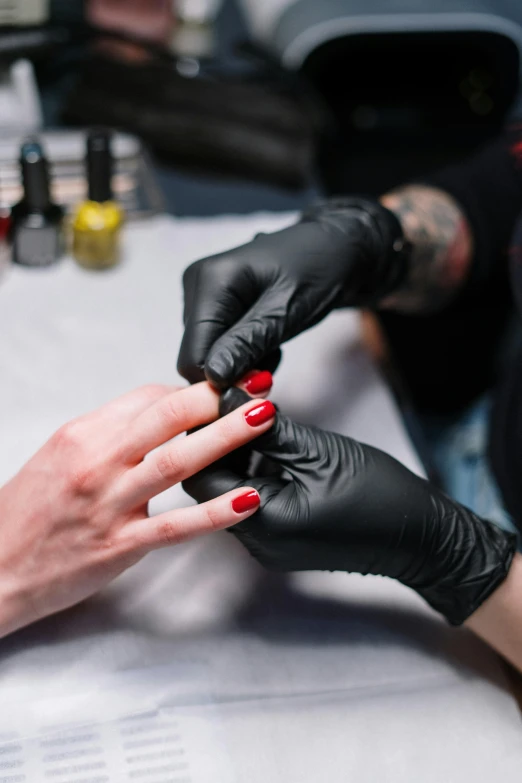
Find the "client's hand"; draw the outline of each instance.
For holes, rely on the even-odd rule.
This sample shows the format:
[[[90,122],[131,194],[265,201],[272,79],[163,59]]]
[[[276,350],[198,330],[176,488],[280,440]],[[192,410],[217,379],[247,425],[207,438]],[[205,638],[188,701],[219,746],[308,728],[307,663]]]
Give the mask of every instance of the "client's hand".
[[[250,516],[259,505],[259,495],[249,487],[240,487],[207,503],[148,518],[148,500],[266,431],[273,423],[274,409],[270,402],[250,399],[244,406],[217,422],[219,396],[206,382],[181,390],[158,386],[143,387],[63,426],[0,492],[0,636],[74,604],[94,593],[153,549],[177,544],[195,537],[230,526]],[[166,442],[184,431],[207,424],[204,428],[172,443]]]
[[[451,500],[430,483],[416,476],[387,454],[338,434],[296,424],[285,416],[278,415],[274,427],[254,443],[254,448],[271,461],[272,470],[260,469],[249,482],[261,495],[262,508],[252,519],[236,527],[233,531],[251,553],[264,565],[273,570],[337,570],[392,577],[413,588],[454,624],[462,623],[494,591],[507,575],[516,546],[515,538]],[[247,475],[239,472],[232,456],[185,482],[184,487],[196,500],[203,501],[241,485]],[[245,403],[246,395],[237,389],[231,389],[223,395],[222,405],[225,412]]]

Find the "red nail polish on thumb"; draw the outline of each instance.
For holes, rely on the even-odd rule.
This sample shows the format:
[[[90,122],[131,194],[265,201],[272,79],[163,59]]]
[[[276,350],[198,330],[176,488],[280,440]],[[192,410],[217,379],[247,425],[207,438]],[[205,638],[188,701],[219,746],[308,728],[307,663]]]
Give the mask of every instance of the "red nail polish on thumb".
[[[273,384],[273,378],[271,373],[267,371],[252,371],[242,381],[247,392],[251,394],[261,394],[269,390]]]

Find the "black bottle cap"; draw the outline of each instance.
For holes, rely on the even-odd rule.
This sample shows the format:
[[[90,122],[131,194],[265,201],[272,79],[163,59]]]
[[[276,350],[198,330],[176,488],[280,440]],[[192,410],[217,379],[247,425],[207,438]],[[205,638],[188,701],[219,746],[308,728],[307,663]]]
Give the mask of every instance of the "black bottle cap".
[[[113,196],[111,184],[113,169],[113,160],[111,148],[111,135],[109,131],[105,129],[95,129],[89,132],[87,140],[87,161],[88,199],[97,202],[105,202],[111,200]]]
[[[25,202],[29,211],[42,212],[48,209],[51,204],[48,165],[40,143],[34,140],[28,140],[21,147],[20,163]]]

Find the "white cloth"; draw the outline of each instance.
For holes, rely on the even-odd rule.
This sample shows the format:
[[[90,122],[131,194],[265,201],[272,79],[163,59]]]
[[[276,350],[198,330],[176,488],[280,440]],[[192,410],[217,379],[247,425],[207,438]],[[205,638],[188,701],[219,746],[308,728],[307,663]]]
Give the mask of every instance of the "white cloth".
[[[417,596],[390,580],[316,572],[285,577],[264,573],[229,533],[225,533],[150,555],[96,598],[0,642],[0,781],[39,783],[45,779],[119,783],[124,781],[214,783],[308,783],[314,781],[413,783],[519,781],[522,761],[520,717],[495,655],[464,630],[449,629]],[[245,241],[261,230],[274,230],[292,219],[287,216],[260,216],[203,220],[162,218],[127,229],[125,261],[119,269],[100,274],[82,271],[69,260],[48,270],[13,269],[0,287],[0,484],[13,474],[55,429],[69,419],[145,382],[176,382],[175,362],[182,330],[181,272],[190,261]],[[343,432],[389,451],[413,470],[422,472],[389,393],[361,345],[357,314],[338,311],[317,327],[287,344],[271,397],[296,418]],[[189,502],[178,487],[154,500],[153,512]]]

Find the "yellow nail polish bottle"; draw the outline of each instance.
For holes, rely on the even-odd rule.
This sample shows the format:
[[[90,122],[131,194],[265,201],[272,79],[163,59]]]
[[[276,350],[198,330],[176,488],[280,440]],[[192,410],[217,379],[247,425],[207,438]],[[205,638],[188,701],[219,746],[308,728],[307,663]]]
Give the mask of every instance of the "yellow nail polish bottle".
[[[110,144],[110,133],[102,128],[90,131],[87,141],[87,155],[86,160],[88,184],[88,200],[79,205],[73,217],[72,228],[73,237],[72,252],[75,259],[80,266],[91,269],[106,269],[114,266],[120,261],[120,239],[124,216],[123,210],[113,198],[112,187],[112,178],[113,160]]]

